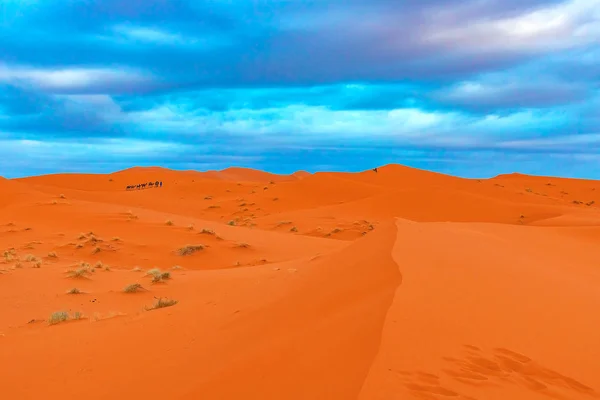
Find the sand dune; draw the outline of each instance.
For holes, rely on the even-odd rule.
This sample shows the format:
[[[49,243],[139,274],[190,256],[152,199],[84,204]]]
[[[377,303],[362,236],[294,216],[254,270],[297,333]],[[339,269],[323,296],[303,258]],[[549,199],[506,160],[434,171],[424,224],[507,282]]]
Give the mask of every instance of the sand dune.
[[[599,182],[512,174],[485,180],[470,180],[394,165],[360,173],[300,173],[284,176],[240,168],[206,172],[174,171],[156,167],[133,168],[107,175],[61,174],[0,181],[0,361],[3,398],[12,399],[166,399],[518,399],[591,399],[600,397],[600,345],[598,340],[600,293],[600,213]],[[127,191],[124,186],[154,180],[163,181],[163,188]],[[169,307],[153,309],[159,298]]]

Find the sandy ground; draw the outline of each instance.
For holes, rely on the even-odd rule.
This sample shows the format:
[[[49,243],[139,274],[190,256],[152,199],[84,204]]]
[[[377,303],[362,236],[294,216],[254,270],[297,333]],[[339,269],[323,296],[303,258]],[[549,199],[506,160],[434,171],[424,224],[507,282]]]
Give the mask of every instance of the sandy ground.
[[[236,168],[205,173],[137,167],[109,175],[53,175],[0,181],[0,397],[8,400],[43,399],[399,399],[456,400],[591,399],[600,397],[600,182],[510,175],[484,180],[469,180],[392,165],[359,174],[325,173],[283,176]],[[154,180],[163,181],[163,188],[127,191],[125,186]],[[124,287],[139,283],[138,291],[126,293]]]

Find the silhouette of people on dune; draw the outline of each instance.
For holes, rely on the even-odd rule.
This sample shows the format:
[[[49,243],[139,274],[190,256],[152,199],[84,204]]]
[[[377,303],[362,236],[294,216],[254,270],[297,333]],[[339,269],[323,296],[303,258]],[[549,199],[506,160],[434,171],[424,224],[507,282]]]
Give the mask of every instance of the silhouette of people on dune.
[[[147,182],[134,185],[130,185],[126,186],[126,191],[133,190],[137,190],[144,189],[147,187],[151,188],[153,187],[155,188],[162,187],[162,181],[156,181],[154,182]]]

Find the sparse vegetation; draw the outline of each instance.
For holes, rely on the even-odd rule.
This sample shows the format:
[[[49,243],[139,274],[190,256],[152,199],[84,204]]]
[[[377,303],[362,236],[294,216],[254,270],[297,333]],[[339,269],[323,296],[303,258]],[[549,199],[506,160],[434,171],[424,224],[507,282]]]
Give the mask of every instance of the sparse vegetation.
[[[335,228],[330,232],[333,234],[339,233],[343,230],[339,228]]]
[[[84,233],[80,233],[77,239],[80,240],[86,239],[87,237]]]
[[[73,314],[72,319],[77,320],[81,319],[83,315],[82,314],[82,313],[78,311]]]
[[[120,241],[122,240],[118,237],[114,237],[110,240],[115,241]]]
[[[281,221],[277,223],[277,227],[278,227],[285,225],[289,225],[293,223],[290,221]]]
[[[73,288],[68,291],[67,290],[67,294],[81,294],[82,292],[81,290],[75,287],[76,288]]]
[[[19,269],[22,268],[22,263],[20,262],[16,262],[14,266],[14,267]]]
[[[531,188],[526,188],[525,191],[529,193],[533,192]]]
[[[205,248],[205,247],[206,246],[198,244],[200,245],[187,245],[179,249],[178,250],[178,255],[183,256],[190,255]]]
[[[81,263],[80,264],[80,268],[73,270],[68,271],[68,276],[72,278],[85,279],[87,279],[89,275],[93,272],[93,270],[89,265],[89,264],[83,262]]]
[[[212,209],[217,209],[221,207],[218,205],[211,205],[207,208]]]
[[[294,226],[289,230],[292,232],[298,232],[298,228],[295,226]]]
[[[138,283],[136,283],[128,285],[122,290],[126,293],[135,293],[143,289],[142,285]]]
[[[172,306],[178,303],[178,301],[176,300],[170,299],[156,298],[156,301],[152,307],[148,308],[146,308],[147,311],[151,310],[163,308]]]
[[[207,196],[203,199],[206,200],[211,200],[214,198],[211,196]]]
[[[187,229],[190,230],[194,230],[194,225],[192,224],[190,224]]]
[[[594,202],[596,201],[591,201],[589,202],[588,203],[587,201],[586,206],[590,206],[596,203]]]
[[[84,247],[83,244],[80,243],[76,245],[76,248],[79,249]]]
[[[577,205],[582,204],[582,202],[577,200],[573,200],[572,203]]]
[[[30,262],[34,262],[38,261],[38,258],[35,256],[31,254],[29,254],[25,256],[25,261]]]
[[[61,194],[60,193],[59,198],[64,199],[67,197],[63,194]]]
[[[172,220],[167,220],[166,223],[167,226],[171,226],[174,225],[174,224]]]
[[[52,205],[56,205],[59,203],[55,200],[53,200],[52,203]]]
[[[184,268],[178,265],[176,265],[171,268],[174,270],[180,270]]]
[[[49,252],[48,255],[48,257],[52,258],[56,258],[58,257],[56,252]]]
[[[166,272],[159,271],[161,270],[157,268],[153,268],[147,272],[147,275],[153,276],[151,282],[154,283],[159,283],[167,280],[171,278],[170,272],[166,271]]]
[[[42,265],[41,261],[37,261],[33,263],[32,267],[35,268],[41,268],[41,263]]]
[[[60,311],[52,313],[48,320],[48,324],[50,325],[54,325],[63,322],[68,321],[69,317],[68,313],[64,311]]]
[[[248,248],[251,246],[247,243],[241,242],[242,243],[238,243],[236,247],[241,248]]]
[[[92,250],[92,254],[96,254],[100,252],[101,250],[101,248],[100,247],[96,247]]]
[[[198,233],[210,235],[215,235],[215,232],[213,230],[204,228],[205,229],[203,229]]]
[[[234,220],[229,220],[227,224],[231,226],[235,226],[236,225],[236,221]]]
[[[134,267],[133,270],[133,272],[140,272],[143,270],[139,267]]]

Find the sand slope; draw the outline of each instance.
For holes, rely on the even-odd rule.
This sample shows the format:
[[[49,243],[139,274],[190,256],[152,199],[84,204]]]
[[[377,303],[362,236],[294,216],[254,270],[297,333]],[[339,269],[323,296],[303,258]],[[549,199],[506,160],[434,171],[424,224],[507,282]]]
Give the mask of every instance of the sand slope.
[[[484,180],[469,180],[393,165],[357,174],[333,173],[278,175],[238,168],[204,173],[153,168],[134,168],[107,175],[60,174],[12,180],[0,179],[0,318],[0,370],[4,399],[132,399],[513,399],[592,399],[600,396],[599,342],[600,266],[600,199],[595,197],[598,182],[510,175]],[[163,188],[126,191],[126,185],[162,179]],[[171,276],[155,284],[147,271],[155,267]],[[69,321],[49,325],[52,312],[69,312]],[[178,300],[171,307],[151,309],[157,298]],[[138,293],[124,293],[124,286],[140,283]],[[196,246],[191,254],[181,255],[187,245]],[[81,294],[66,293],[76,287]]]

